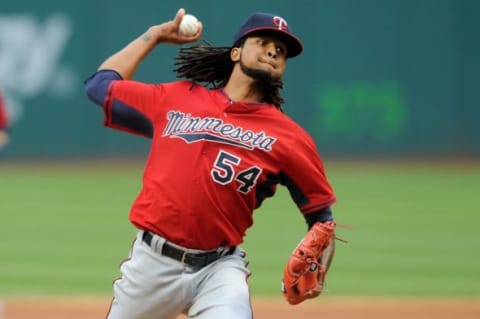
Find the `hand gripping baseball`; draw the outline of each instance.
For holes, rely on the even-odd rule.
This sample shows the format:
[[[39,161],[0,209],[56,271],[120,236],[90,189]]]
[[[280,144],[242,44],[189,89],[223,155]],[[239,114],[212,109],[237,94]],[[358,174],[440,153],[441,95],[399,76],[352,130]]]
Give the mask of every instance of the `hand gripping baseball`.
[[[317,297],[322,291],[327,270],[333,256],[333,251],[335,223],[333,222],[316,223],[296,247],[287,262],[284,271],[282,290],[285,297],[288,302],[293,305],[298,304],[307,299]]]
[[[177,29],[177,33],[181,41],[185,41],[190,42],[193,40],[197,40],[201,34],[203,27],[202,23],[194,16],[190,14],[186,14],[185,9],[181,8],[178,11],[173,21]]]
[[[146,35],[147,37],[151,37],[155,42],[155,44],[165,43],[180,44],[197,41],[201,37],[203,29],[203,24],[191,15],[187,15],[184,8],[180,8],[177,12],[173,20],[169,21],[150,27]]]

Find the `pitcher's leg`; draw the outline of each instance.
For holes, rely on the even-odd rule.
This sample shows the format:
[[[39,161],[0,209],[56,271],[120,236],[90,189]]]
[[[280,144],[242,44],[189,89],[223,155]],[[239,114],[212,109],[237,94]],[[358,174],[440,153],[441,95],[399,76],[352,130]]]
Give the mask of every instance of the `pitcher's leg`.
[[[187,302],[184,297],[184,290],[182,287],[182,273],[184,269],[182,265],[166,257],[162,256],[155,252],[137,236],[137,238],[132,249],[131,258],[121,265],[122,278],[118,280],[114,283],[114,299],[107,317],[109,319],[170,319],[174,318],[184,310]]]
[[[247,267],[248,262],[240,255],[226,256],[213,264],[212,267],[207,266],[203,279],[194,299],[193,303],[188,312],[189,318],[202,319],[251,319],[253,316],[250,301],[250,293],[247,281],[250,273]]]

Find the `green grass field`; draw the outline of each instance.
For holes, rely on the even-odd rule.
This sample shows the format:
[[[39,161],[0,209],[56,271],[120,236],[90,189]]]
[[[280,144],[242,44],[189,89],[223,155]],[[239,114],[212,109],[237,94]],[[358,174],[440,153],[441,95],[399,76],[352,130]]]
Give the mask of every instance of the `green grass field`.
[[[338,197],[334,210],[337,222],[353,226],[352,230],[338,228],[338,235],[350,241],[346,244],[337,241],[337,253],[328,277],[327,290],[328,295],[460,296],[480,296],[480,256],[478,252],[480,221],[480,163],[454,163],[434,164],[426,162],[372,163],[339,162],[325,159],[327,173]],[[56,163],[0,163],[0,296],[70,294],[112,294],[111,281],[119,275],[118,264],[127,256],[135,231],[128,221],[128,210],[139,189],[143,164],[136,162],[109,165],[107,161],[98,162]],[[281,187],[276,197],[266,201],[255,214],[256,223],[249,231],[244,244],[250,261],[252,293],[260,295],[278,295],[284,263],[306,230],[304,219],[293,205],[286,191]]]

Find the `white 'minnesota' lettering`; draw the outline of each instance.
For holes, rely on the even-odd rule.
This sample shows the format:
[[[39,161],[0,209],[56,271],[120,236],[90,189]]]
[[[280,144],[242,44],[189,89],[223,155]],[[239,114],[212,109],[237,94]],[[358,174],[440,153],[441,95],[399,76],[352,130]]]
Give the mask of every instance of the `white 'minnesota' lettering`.
[[[258,148],[267,151],[271,151],[273,146],[277,139],[267,135],[262,131],[258,132],[254,132],[250,130],[245,130],[241,127],[237,127],[228,123],[224,123],[221,119],[209,117],[199,118],[201,117],[192,117],[190,113],[185,114],[185,113],[178,111],[169,111],[166,116],[168,122],[163,132],[162,136],[180,136],[183,134],[188,133],[209,134],[215,136],[219,136],[253,148]]]

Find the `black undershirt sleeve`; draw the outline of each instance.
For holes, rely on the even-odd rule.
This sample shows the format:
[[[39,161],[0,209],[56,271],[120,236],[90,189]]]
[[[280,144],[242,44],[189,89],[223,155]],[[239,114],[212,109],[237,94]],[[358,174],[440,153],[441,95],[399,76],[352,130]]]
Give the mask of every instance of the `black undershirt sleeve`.
[[[306,214],[304,216],[308,225],[308,229],[310,229],[316,222],[320,222],[333,221],[333,215],[332,211],[330,207],[326,207],[326,208]]]

